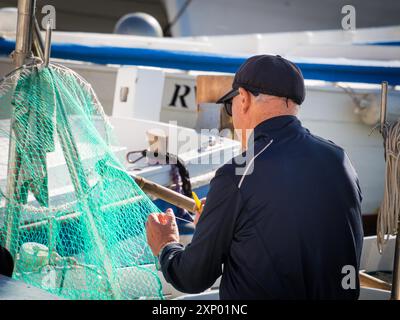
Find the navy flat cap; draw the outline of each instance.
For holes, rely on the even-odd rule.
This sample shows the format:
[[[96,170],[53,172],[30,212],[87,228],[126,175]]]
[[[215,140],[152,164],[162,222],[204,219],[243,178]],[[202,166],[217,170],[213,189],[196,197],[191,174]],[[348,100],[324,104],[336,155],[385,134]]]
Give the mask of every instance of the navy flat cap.
[[[278,55],[258,55],[249,58],[241,65],[235,75],[231,90],[219,99],[216,103],[223,103],[229,100],[236,95],[236,90],[240,87],[253,92],[288,98],[292,100],[299,105],[305,100],[305,88],[303,75],[298,67],[290,61]]]

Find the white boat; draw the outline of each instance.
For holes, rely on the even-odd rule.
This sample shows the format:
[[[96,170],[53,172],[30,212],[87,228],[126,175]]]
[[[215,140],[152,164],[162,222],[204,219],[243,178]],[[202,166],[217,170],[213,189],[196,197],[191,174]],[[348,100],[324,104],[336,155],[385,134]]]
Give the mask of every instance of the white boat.
[[[168,68],[161,68],[163,55],[175,53],[168,49],[185,50],[174,56],[176,61],[193,56],[194,61],[184,61],[182,68],[196,68],[202,70],[204,62],[211,56],[201,54],[206,50],[212,53],[214,74],[228,74],[220,72],[238,64],[243,60],[243,56],[220,56],[213,54],[221,50],[225,45],[230,49],[239,53],[242,47],[255,48],[254,51],[248,50],[246,54],[255,54],[263,51],[262,43],[277,43],[266,39],[278,38],[279,34],[266,35],[258,40],[258,45],[250,46],[251,41],[257,39],[256,35],[216,37],[208,37],[206,41],[195,39],[163,39],[128,36],[54,32],[53,51],[57,57],[73,52],[73,58],[98,61],[105,57],[111,62],[118,62],[118,53],[112,57],[103,55],[106,50],[127,49],[132,56],[125,57],[124,61],[131,64],[157,65],[155,67],[131,66],[111,64],[101,65],[83,61],[61,61],[66,65],[79,73],[91,83],[104,107],[106,114],[113,117],[136,118],[145,120],[166,122],[173,121],[180,126],[196,129],[206,126],[200,119],[195,95],[196,77],[200,74],[210,74],[206,71],[184,70],[176,69],[175,62]],[[392,85],[389,91],[388,104],[389,120],[396,119],[400,114],[400,61],[355,60],[337,57],[329,59],[325,58],[299,57],[294,59],[305,71],[307,95],[299,116],[306,127],[316,134],[329,139],[342,146],[348,153],[359,175],[364,197],[362,210],[364,214],[375,214],[379,206],[383,191],[384,167],[382,140],[378,130],[371,132],[379,117],[380,81],[389,80]],[[328,45],[334,42],[338,45],[348,45],[352,51],[356,45],[350,45],[342,31],[333,32],[321,31],[319,36],[317,31],[312,36],[305,32],[296,35],[300,38],[312,38],[313,42]],[[379,33],[375,30],[357,30],[357,41],[377,41]],[[10,59],[0,57],[0,70],[2,74],[13,68]],[[400,34],[400,27],[380,28],[381,34],[385,34],[389,29],[393,39]],[[138,52],[134,50],[148,50],[143,53],[153,53],[157,58],[143,56],[141,60],[137,61]],[[10,32],[0,42],[0,49],[4,53],[6,41],[12,44]],[[198,50],[197,55],[184,51],[191,47]],[[89,57],[84,53],[88,47],[94,52]],[[384,47],[400,50],[398,46],[388,46]],[[368,59],[376,58],[373,51]],[[291,39],[294,35],[286,34]],[[233,43],[240,43],[234,48]]]

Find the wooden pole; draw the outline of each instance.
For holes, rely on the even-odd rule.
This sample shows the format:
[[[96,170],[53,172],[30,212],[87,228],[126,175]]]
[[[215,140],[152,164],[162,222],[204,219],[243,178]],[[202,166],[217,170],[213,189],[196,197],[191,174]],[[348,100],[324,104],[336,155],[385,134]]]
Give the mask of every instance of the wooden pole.
[[[392,286],[388,283],[384,281],[360,271],[359,276],[360,282],[360,286],[362,287],[371,288],[389,291],[391,290]]]
[[[196,213],[196,204],[194,200],[188,197],[174,191],[156,183],[150,181],[144,178],[135,175],[134,180],[144,192],[159,198],[176,206],[180,208],[186,209],[188,211],[192,213]]]

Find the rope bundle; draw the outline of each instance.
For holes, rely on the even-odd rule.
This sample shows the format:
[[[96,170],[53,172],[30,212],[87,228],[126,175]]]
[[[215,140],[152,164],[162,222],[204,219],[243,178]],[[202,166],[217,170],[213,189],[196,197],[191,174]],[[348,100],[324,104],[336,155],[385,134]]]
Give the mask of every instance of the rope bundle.
[[[382,253],[384,245],[387,243],[390,235],[395,235],[397,231],[400,207],[400,168],[399,164],[400,154],[400,119],[394,123],[383,128],[383,132],[386,164],[385,173],[385,177],[384,194],[382,203],[378,213],[377,228],[377,242],[380,253]]]

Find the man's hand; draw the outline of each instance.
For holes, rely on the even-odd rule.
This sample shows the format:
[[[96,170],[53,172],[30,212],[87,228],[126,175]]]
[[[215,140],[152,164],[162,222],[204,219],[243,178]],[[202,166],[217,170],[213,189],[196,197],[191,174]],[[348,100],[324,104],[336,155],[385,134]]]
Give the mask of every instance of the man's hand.
[[[201,215],[204,207],[205,201],[206,203],[206,198],[202,198],[201,201],[201,208],[200,210],[196,210],[195,218],[193,222],[195,226],[196,226]]]
[[[154,255],[154,256],[158,256],[162,247],[169,243],[174,242],[179,242],[179,233],[174,213],[173,213],[172,209],[168,209],[165,214],[163,213],[151,213],[148,217],[146,224],[147,241]]]

